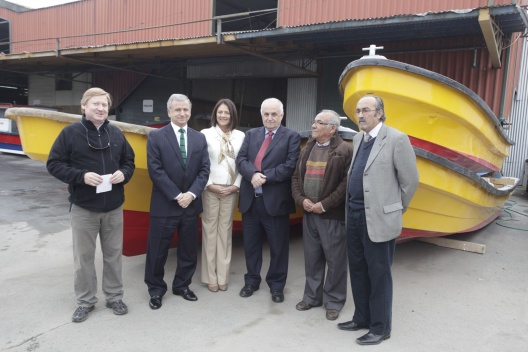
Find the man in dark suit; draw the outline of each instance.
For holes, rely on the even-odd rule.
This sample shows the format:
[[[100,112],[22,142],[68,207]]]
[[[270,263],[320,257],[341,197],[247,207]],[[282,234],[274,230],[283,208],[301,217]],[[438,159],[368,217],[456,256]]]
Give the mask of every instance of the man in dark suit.
[[[210,164],[206,141],[204,135],[188,127],[187,123],[191,113],[191,102],[185,95],[174,94],[168,99],[167,108],[171,123],[160,129],[149,133],[147,147],[148,172],[153,184],[150,209],[150,220],[145,272],[145,280],[150,296],[149,306],[153,309],[159,309],[162,304],[162,298],[168,289],[164,279],[164,269],[170,244],[176,230],[178,231],[177,268],[172,284],[172,290],[175,295],[181,295],[185,300],[196,301],[197,297],[189,288],[197,263],[197,246],[198,218],[202,210],[201,194],[208,180]]]
[[[279,303],[284,301],[284,295],[283,291],[287,278],[289,250],[289,214],[296,212],[291,192],[291,179],[300,151],[300,135],[296,132],[281,125],[284,114],[282,102],[274,97],[264,100],[261,106],[261,113],[264,126],[247,131],[243,144],[237,157],[237,165],[243,177],[240,188],[239,209],[242,214],[242,219],[244,242],[244,248],[247,270],[245,277],[245,285],[240,292],[240,296],[248,297],[258,290],[261,282],[262,253],[263,235],[265,233],[270,249],[270,264],[266,278],[274,302]]]
[[[395,242],[402,230],[402,215],[406,211],[417,188],[419,179],[416,164],[416,157],[407,135],[384,124],[386,118],[382,99],[376,96],[365,96],[358,101],[356,112],[358,119],[358,125],[362,131],[353,138],[353,158],[348,174],[347,197],[347,240],[349,268],[355,311],[351,321],[338,324],[339,329],[353,331],[368,329],[368,333],[358,338],[356,342],[361,345],[372,345],[380,343],[391,336],[393,286],[391,272],[391,267],[395,249]]]

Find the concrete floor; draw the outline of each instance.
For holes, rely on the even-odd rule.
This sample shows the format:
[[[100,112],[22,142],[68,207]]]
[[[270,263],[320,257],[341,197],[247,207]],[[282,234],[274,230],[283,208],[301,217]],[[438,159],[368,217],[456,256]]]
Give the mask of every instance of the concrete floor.
[[[148,306],[148,294],[143,280],[144,256],[124,257],[125,302],[129,305],[129,315],[116,316],[100,301],[86,322],[78,324],[70,322],[76,306],[73,289],[72,249],[66,186],[47,174],[44,164],[23,157],[0,154],[0,207],[0,351],[306,351],[344,351],[364,349],[375,351],[526,351],[528,344],[528,259],[528,195],[519,188],[506,204],[509,214],[504,211],[498,222],[494,222],[482,230],[452,238],[485,244],[487,252],[483,255],[443,248],[415,241],[398,245],[393,269],[394,283],[393,336],[379,346],[361,347],[353,341],[363,332],[346,332],[336,329],[336,323],[350,320],[353,313],[353,303],[350,295],[339,319],[333,322],[326,320],[323,307],[303,312],[296,311],[295,305],[302,297],[304,282],[303,246],[301,237],[293,236],[291,240],[289,273],[284,304],[274,304],[265,285],[250,298],[240,298],[238,293],[243,284],[245,269],[241,237],[234,239],[230,286],[228,292],[210,293],[196,274],[191,287],[200,299],[195,303],[167,293],[160,310],[152,311]],[[176,254],[172,251],[166,267],[168,283],[174,272]],[[98,252],[97,263],[100,276],[101,256]],[[264,270],[267,270],[268,256],[265,250]]]

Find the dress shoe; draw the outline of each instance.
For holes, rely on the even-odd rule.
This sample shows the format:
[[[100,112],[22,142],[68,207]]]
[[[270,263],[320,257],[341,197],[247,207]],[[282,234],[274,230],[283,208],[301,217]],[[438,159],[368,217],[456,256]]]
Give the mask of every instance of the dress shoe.
[[[390,338],[390,333],[389,333],[378,335],[370,332],[366,334],[357,339],[356,340],[357,343],[361,345],[376,345],[381,343],[381,342]]]
[[[226,284],[224,285],[219,285],[218,287],[220,291],[227,291],[228,285]]]
[[[240,296],[243,297],[250,297],[254,292],[259,290],[259,287],[246,284],[241,290],[240,292]]]
[[[152,296],[149,301],[149,307],[154,310],[155,310],[159,309],[162,305],[162,297],[160,296]]]
[[[303,301],[301,301],[296,305],[296,309],[300,311],[305,311],[310,309],[315,306],[313,306]]]
[[[272,301],[276,303],[280,303],[284,301],[284,295],[283,290],[276,289],[270,289]]]
[[[212,292],[218,292],[219,288],[219,286],[215,284],[208,284],[208,290]]]
[[[328,309],[326,312],[326,319],[329,320],[336,320],[339,316],[340,311],[333,309]]]
[[[173,294],[181,296],[186,300],[191,301],[197,301],[198,299],[194,292],[189,289],[190,288],[186,288],[182,290],[173,290]]]
[[[354,321],[348,321],[346,322],[337,324],[338,329],[344,330],[347,331],[357,331],[361,329],[368,329],[369,327],[368,325],[355,323]]]

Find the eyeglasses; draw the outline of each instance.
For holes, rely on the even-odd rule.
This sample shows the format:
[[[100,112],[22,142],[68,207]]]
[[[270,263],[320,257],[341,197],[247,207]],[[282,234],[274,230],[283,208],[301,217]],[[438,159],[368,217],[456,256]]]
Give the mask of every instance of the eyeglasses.
[[[312,124],[323,125],[335,125],[332,123],[326,123],[320,120],[314,120],[313,119]]]
[[[102,129],[106,132],[108,140],[108,144],[106,146],[100,147],[95,147],[91,145],[89,139],[88,135],[88,131],[86,128],[86,139],[89,147],[96,150],[103,150],[109,147],[110,147],[110,140],[108,131],[106,129]]]
[[[355,110],[355,114],[357,117],[360,113],[364,115],[368,114],[373,111],[377,111],[381,109],[374,109],[364,108],[362,109],[357,109]]]

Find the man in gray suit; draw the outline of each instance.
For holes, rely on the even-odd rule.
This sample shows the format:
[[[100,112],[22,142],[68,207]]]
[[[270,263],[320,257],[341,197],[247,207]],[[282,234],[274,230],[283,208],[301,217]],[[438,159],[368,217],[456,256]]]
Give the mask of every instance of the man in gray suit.
[[[352,320],[338,325],[339,329],[353,331],[368,328],[369,332],[355,341],[361,345],[376,345],[389,338],[391,333],[392,304],[393,288],[391,270],[396,238],[400,235],[402,228],[402,215],[406,210],[418,186],[418,174],[416,166],[416,157],[407,135],[384,124],[385,118],[383,100],[376,96],[365,96],[358,101],[356,112],[359,127],[364,133],[358,133],[353,140],[353,155],[351,167],[348,173],[347,198],[347,242],[350,276],[355,309]]]

